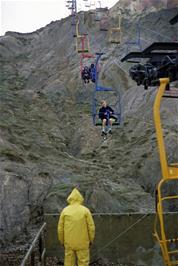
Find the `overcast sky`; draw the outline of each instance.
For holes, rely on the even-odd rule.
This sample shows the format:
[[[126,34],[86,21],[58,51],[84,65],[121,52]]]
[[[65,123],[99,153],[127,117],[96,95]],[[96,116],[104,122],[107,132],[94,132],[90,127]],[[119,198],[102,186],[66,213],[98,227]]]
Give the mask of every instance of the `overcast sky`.
[[[6,0],[0,0],[0,35],[3,35],[7,31],[27,32],[31,32],[44,26],[51,22],[67,16],[71,13],[69,11],[65,5],[66,0]],[[101,6],[104,7],[108,6],[109,7],[113,6],[119,0],[101,0]],[[78,8],[80,10],[86,9],[83,0],[77,0]],[[98,0],[87,0],[89,1],[96,2],[96,6],[99,6]]]

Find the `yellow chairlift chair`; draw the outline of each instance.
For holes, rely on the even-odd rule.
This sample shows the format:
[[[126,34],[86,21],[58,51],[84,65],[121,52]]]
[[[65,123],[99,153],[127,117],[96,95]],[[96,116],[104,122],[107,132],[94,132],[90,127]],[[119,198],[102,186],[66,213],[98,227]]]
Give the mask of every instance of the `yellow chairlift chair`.
[[[81,35],[80,36],[79,29],[79,20],[77,20],[76,27],[76,33],[74,37],[76,37],[76,49],[77,53],[89,53],[90,51],[90,46],[89,39],[86,33]]]
[[[109,42],[115,44],[120,44],[121,42],[121,13],[118,18],[118,22],[117,26],[118,24],[117,28],[116,26],[110,27],[109,32]]]

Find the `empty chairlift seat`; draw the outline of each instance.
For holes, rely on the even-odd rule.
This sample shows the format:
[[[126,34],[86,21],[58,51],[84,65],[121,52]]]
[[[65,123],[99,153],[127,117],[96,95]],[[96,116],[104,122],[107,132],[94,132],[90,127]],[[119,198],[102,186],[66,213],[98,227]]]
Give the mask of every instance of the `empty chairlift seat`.
[[[100,31],[108,31],[109,29],[110,21],[109,23],[110,19],[109,15],[109,11],[107,8],[105,12],[103,12],[103,13],[100,20]]]
[[[115,44],[120,44],[121,42],[121,12],[117,17],[111,20],[111,23],[109,31],[109,42]]]
[[[103,17],[107,14],[109,13],[109,11],[107,7],[104,8],[100,7],[98,8],[96,8],[95,13],[95,21],[100,21],[102,18]]]
[[[88,36],[86,34],[82,36],[78,36],[76,39],[76,51],[79,53],[88,53],[90,52],[90,48]]]
[[[100,23],[100,31],[108,31],[109,29],[109,17],[105,16],[106,17],[101,18]]]
[[[141,32],[140,21],[139,21],[135,24],[137,25],[133,25],[133,30],[135,33],[135,38],[131,39],[133,38],[127,40],[125,44],[126,44],[126,53],[127,55],[130,51],[134,52],[138,52],[142,51],[141,38]],[[128,60],[127,61],[127,62],[134,63],[140,63],[140,59],[138,58],[134,58],[136,59]]]
[[[80,34],[79,31],[79,19],[76,24],[76,32],[74,37],[76,37],[76,51],[79,53],[89,53],[90,51],[90,47],[88,35],[87,33],[83,34]]]

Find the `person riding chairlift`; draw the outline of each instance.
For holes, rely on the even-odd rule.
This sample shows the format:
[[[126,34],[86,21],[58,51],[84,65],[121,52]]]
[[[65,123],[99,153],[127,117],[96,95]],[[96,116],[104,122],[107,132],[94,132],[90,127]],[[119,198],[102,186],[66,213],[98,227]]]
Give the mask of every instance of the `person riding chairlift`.
[[[82,78],[84,81],[84,83],[89,83],[90,81],[90,71],[88,67],[86,65],[83,69],[81,75],[82,73]]]
[[[95,83],[96,79],[96,69],[94,64],[92,63],[89,70],[90,72],[90,78],[93,83]]]
[[[117,121],[117,119],[114,115],[114,110],[109,106],[107,104],[105,100],[102,100],[101,103],[101,108],[99,110],[99,117],[102,121],[102,131],[101,135],[103,136],[108,134],[106,133],[112,134],[112,128],[113,120]]]

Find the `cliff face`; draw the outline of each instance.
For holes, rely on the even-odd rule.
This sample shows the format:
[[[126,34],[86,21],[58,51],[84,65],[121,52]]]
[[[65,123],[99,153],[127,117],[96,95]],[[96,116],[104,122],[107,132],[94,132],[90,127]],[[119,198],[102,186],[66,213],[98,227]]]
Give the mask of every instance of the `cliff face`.
[[[0,240],[2,245],[16,238],[29,224],[42,218],[44,212],[58,212],[65,204],[65,199],[73,187],[78,186],[86,200],[86,204],[94,212],[145,212],[153,210],[154,206],[153,193],[157,182],[161,175],[152,115],[152,107],[156,90],[155,88],[146,91],[132,83],[127,74],[128,66],[120,63],[120,57],[126,50],[126,45],[112,46],[108,43],[107,33],[99,31],[98,26],[89,13],[80,13],[80,18],[83,23],[80,30],[87,30],[91,39],[91,48],[94,53],[103,49],[106,53],[101,64],[102,82],[118,90],[122,97],[122,113],[123,121],[121,127],[113,129],[113,137],[103,144],[100,135],[100,129],[92,126],[91,107],[93,84],[84,86],[81,80],[79,71],[80,63],[79,55],[75,52],[75,44],[69,18],[54,22],[35,32],[26,34],[7,32],[5,36],[0,37],[0,106],[1,110],[0,125],[0,203],[1,209]],[[171,9],[147,14],[141,17],[142,26],[150,29],[142,31],[143,47],[155,40],[160,40],[164,34],[170,39],[176,36],[176,27],[169,26],[168,21],[177,13],[178,9]],[[165,135],[168,150],[172,161],[177,159],[176,151],[177,131],[176,123],[178,108],[176,102],[166,101],[164,108],[164,121],[166,125]],[[125,14],[122,24],[123,32],[123,44],[126,39],[135,37],[135,16]],[[117,16],[117,6],[110,11],[113,17]],[[156,30],[160,35],[155,34],[152,29]]]
[[[126,9],[132,13],[137,15],[143,12],[157,11],[163,9],[165,9],[174,8],[178,6],[178,1],[176,0],[158,0],[160,1],[154,0],[121,0],[115,5],[122,9],[126,10]]]

